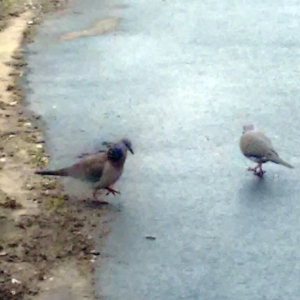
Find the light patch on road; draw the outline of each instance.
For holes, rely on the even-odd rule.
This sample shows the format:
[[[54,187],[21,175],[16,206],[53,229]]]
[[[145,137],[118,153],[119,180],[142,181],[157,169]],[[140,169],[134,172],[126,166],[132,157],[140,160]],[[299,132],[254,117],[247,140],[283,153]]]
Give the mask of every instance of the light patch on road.
[[[108,18],[97,22],[93,27],[88,29],[77,31],[70,32],[65,34],[61,36],[60,40],[64,41],[77,39],[77,38],[93,36],[100,35],[110,32],[115,31],[120,21],[120,18]]]

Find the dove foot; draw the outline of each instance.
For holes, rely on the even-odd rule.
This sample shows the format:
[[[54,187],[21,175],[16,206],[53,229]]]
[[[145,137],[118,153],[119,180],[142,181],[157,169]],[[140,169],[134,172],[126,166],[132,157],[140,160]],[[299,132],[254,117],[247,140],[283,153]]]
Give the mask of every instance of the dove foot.
[[[108,187],[104,189],[108,190],[107,194],[105,195],[109,195],[111,193],[115,196],[117,194],[122,194],[118,191],[113,189],[114,188]]]
[[[254,175],[255,175],[261,178],[263,177],[264,173],[266,173],[266,171],[265,171],[261,169],[262,170],[256,171],[254,171]]]
[[[262,168],[262,164],[258,164],[256,167],[252,168],[250,168],[249,166],[248,171],[253,171],[254,175],[255,175],[261,178],[262,176],[263,178],[263,176],[266,171],[265,172]]]

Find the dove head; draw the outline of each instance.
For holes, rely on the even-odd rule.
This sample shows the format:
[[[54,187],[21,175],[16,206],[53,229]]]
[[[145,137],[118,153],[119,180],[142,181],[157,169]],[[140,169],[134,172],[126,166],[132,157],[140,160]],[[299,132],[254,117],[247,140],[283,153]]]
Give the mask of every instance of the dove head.
[[[126,148],[126,150],[129,150],[133,155],[134,153],[132,149],[132,145],[131,141],[127,138],[123,138],[121,141],[121,142]]]
[[[254,125],[252,124],[247,124],[243,126],[243,134],[247,132],[255,130],[254,129]]]

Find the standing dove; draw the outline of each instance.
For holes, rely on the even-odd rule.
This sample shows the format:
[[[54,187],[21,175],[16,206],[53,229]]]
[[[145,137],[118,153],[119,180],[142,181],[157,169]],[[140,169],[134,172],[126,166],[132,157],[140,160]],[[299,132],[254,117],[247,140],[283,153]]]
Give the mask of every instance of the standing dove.
[[[126,138],[122,138],[118,143],[114,144],[106,151],[100,151],[97,153],[89,155],[85,154],[87,157],[68,167],[56,170],[52,170],[36,171],[34,174],[56,176],[67,176],[84,181],[92,183],[94,191],[93,195],[95,199],[96,197],[97,190],[104,189],[108,190],[108,194],[111,193],[114,195],[119,192],[110,187],[112,185],[119,179],[122,174],[124,168],[124,164],[127,156],[127,149],[133,154],[131,141]]]
[[[240,139],[240,143],[239,143],[241,151],[245,157],[257,163],[257,165],[253,168],[248,168],[249,171],[253,171],[256,176],[262,177],[265,172],[262,168],[262,164],[267,162],[271,162],[282,165],[289,168],[294,168],[292,166],[280,158],[278,154],[275,150],[270,139],[264,135],[264,133],[255,130],[253,125],[251,124],[243,126],[243,134]]]

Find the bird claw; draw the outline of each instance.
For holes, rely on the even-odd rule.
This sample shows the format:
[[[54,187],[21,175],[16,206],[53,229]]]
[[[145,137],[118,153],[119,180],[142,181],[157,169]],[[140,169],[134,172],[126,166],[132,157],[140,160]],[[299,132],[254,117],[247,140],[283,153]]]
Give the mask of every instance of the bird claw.
[[[266,171],[262,170],[262,169],[259,165],[253,168],[250,167],[246,169],[249,171],[252,171],[254,174],[255,175],[261,178],[263,177],[264,173],[266,173]]]
[[[118,191],[113,189],[114,188],[107,187],[106,190],[108,190],[107,194],[105,195],[109,195],[111,193],[115,196],[117,194],[122,194]]]
[[[253,175],[255,175],[261,178],[263,177],[264,173],[266,173],[266,171],[262,170],[263,169],[258,170],[255,168],[249,168],[246,170],[251,171],[255,174]]]
[[[105,205],[109,204],[108,202],[100,200],[97,199],[97,190],[95,190],[93,194],[94,200],[97,204],[100,204]],[[107,193],[106,195],[109,195],[111,193],[115,196],[117,194],[121,194],[120,192],[110,187],[104,188],[109,191]]]
[[[265,173],[267,172],[263,170],[257,171],[255,169],[254,174],[255,175],[261,178],[263,177],[264,173]]]

